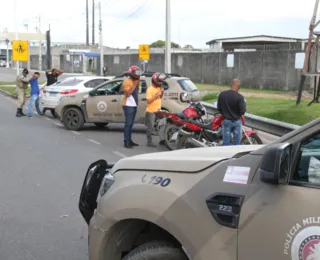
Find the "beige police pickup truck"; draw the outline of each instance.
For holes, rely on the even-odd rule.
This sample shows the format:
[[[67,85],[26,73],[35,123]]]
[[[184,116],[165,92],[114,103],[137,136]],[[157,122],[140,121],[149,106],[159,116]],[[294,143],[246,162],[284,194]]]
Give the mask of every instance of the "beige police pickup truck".
[[[320,260],[320,118],[285,135],[268,145],[201,148],[146,154],[122,159],[114,165],[104,159],[94,162],[87,171],[81,192],[79,204],[80,212],[89,226],[89,260],[180,260],[184,259],[205,260]]]
[[[109,81],[101,84],[89,92],[67,95],[63,97],[55,108],[56,115],[68,130],[79,130],[83,127],[85,123],[93,123],[98,127],[104,127],[109,123],[123,123],[125,119],[122,107],[122,101],[123,95],[121,92],[121,84],[127,75],[120,75]],[[172,112],[180,112],[189,105],[187,103],[190,99],[193,101],[200,101],[200,92],[192,81],[188,78],[175,74],[167,74],[167,78],[162,87],[165,89],[162,101],[162,110],[166,110]],[[151,85],[151,78],[154,73],[144,73],[140,79],[140,84],[139,103],[135,123],[145,123],[146,93],[147,87]]]

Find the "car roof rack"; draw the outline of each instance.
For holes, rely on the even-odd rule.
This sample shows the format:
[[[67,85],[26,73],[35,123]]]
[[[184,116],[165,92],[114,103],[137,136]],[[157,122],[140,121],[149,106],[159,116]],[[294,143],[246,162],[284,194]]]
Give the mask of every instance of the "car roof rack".
[[[173,73],[162,73],[165,74],[168,78],[171,77],[183,77],[179,74]],[[143,75],[140,76],[151,77],[152,77],[155,72],[147,71],[141,74]],[[129,76],[129,73],[127,72],[125,72],[115,77],[116,78],[121,78]]]

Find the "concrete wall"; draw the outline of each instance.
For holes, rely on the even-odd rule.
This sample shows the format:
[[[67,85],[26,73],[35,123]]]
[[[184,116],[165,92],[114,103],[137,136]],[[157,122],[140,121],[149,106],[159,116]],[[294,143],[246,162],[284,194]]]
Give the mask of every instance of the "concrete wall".
[[[244,52],[227,53],[221,52],[187,53],[172,53],[172,73],[178,73],[191,78],[195,82],[213,84],[229,84],[232,78],[239,78],[244,86],[252,88],[283,90],[296,90],[298,87],[301,73],[301,69],[295,69],[295,59],[296,51],[289,51],[278,50],[276,51],[266,51]],[[138,65],[142,67],[137,54],[121,54],[117,55],[105,55],[104,60],[109,69],[109,75],[117,75],[128,70],[129,66],[134,65]],[[52,67],[64,69],[67,72],[82,72],[83,65],[81,61],[79,66],[72,65],[70,58],[65,55],[60,55],[58,60],[57,56],[51,60],[56,60]],[[156,53],[151,55],[151,59],[146,66],[146,70],[153,71],[164,71],[164,54]],[[31,55],[31,69],[37,69],[38,63],[38,57]],[[227,66],[227,55],[234,55],[233,61],[233,66]],[[45,64],[45,56],[42,63]]]

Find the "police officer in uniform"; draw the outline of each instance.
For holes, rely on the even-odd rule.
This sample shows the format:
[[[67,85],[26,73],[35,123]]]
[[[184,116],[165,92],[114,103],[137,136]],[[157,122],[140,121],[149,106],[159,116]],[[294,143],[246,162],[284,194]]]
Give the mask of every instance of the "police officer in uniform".
[[[25,101],[26,89],[28,88],[29,80],[28,75],[29,73],[27,69],[23,69],[22,74],[18,75],[16,79],[16,92],[18,100],[17,110],[16,115],[17,117],[26,116],[23,112],[22,110],[25,103]]]

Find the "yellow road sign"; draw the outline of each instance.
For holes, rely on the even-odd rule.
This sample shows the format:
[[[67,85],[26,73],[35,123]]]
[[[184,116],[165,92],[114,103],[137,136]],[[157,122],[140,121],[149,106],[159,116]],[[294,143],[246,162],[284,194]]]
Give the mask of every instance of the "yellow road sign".
[[[28,61],[29,59],[29,48],[28,41],[14,40],[12,42],[12,60],[15,61]]]
[[[139,60],[144,60],[146,61],[150,59],[149,47],[150,46],[145,44],[143,45],[139,45]]]

